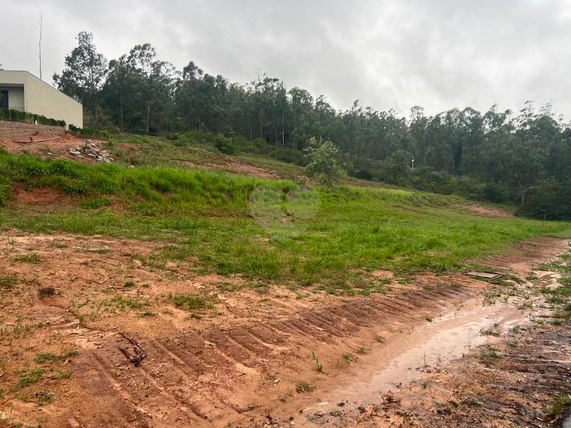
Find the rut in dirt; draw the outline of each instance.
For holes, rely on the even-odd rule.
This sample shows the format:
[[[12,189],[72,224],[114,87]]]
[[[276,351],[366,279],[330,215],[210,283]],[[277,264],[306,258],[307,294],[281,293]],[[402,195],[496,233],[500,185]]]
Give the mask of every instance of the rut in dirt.
[[[321,310],[304,310],[295,317],[274,320],[258,324],[228,329],[213,328],[179,335],[172,339],[136,338],[147,357],[139,367],[132,367],[118,348],[128,346],[128,342],[118,335],[104,334],[101,339],[96,332],[85,331],[92,348],[82,352],[77,361],[77,373],[85,383],[88,395],[104,395],[108,401],[104,406],[116,426],[158,426],[171,423],[191,423],[198,426],[216,426],[233,418],[239,418],[247,410],[248,402],[239,400],[241,396],[247,395],[244,390],[253,377],[278,364],[285,370],[298,371],[299,349],[317,341],[325,344],[332,350],[347,338],[358,337],[363,329],[378,326],[409,324],[422,321],[427,310],[443,309],[451,302],[471,297],[474,292],[463,287],[441,287],[428,291],[412,291],[401,297],[368,298]],[[100,414],[86,415],[73,412],[68,418],[79,426],[104,426],[108,421],[102,420]],[[259,405],[264,408],[263,397],[258,397]],[[69,328],[73,332],[75,325],[71,324]],[[52,328],[62,328],[55,323]]]

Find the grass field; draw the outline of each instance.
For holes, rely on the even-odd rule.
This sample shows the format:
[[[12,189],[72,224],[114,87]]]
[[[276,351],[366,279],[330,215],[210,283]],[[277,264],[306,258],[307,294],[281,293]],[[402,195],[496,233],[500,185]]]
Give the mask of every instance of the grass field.
[[[287,199],[287,192],[304,192],[295,181],[249,177],[215,171],[187,168],[153,157],[155,165],[130,167],[126,164],[88,165],[62,160],[50,160],[23,154],[17,156],[0,151],[0,203],[5,207],[0,210],[0,227],[42,233],[55,231],[159,241],[164,242],[163,251],[153,255],[153,263],[164,263],[172,259],[192,258],[198,261],[200,272],[214,272],[225,275],[240,274],[259,282],[286,282],[295,286],[313,285],[331,292],[383,292],[382,285],[371,283],[367,272],[377,269],[388,269],[404,275],[421,270],[440,272],[459,269],[466,260],[505,250],[509,243],[542,234],[542,222],[513,217],[485,217],[466,209],[461,198],[393,189],[368,188],[344,185],[334,188],[318,188],[319,207],[311,218],[300,219],[285,213],[282,223],[291,226],[296,233],[268,234],[251,215],[249,197],[258,188],[271,185],[277,193],[280,207],[297,199]],[[14,197],[13,190],[16,183],[25,189],[51,188],[67,197],[68,204],[25,206]],[[568,236],[571,224],[563,222],[547,222],[543,234]]]

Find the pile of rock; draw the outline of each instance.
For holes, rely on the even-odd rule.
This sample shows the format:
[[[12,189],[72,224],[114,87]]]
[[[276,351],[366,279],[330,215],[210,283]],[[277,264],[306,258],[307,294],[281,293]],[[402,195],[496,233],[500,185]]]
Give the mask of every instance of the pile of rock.
[[[70,154],[76,156],[81,159],[87,158],[95,160],[101,162],[109,163],[114,160],[106,150],[102,150],[94,143],[90,140],[87,140],[84,145],[80,145],[72,148],[66,149]]]

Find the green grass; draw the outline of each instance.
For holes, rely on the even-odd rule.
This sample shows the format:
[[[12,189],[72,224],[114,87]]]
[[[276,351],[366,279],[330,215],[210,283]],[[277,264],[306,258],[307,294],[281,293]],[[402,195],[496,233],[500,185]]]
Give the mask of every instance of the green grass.
[[[52,362],[56,361],[58,357],[55,354],[51,353],[40,353],[34,360],[35,362],[40,364],[43,363],[48,362]]]
[[[13,286],[19,282],[19,278],[13,275],[1,275],[0,278],[0,289],[5,289],[3,290],[9,289]]]
[[[297,385],[296,390],[297,393],[304,393],[311,392],[315,390],[315,389],[316,388],[308,383],[304,382]]]
[[[278,161],[262,154],[257,154],[247,150],[236,156],[229,156],[221,153],[214,147],[215,136],[198,132],[191,132],[180,136],[175,140],[166,142],[163,138],[148,136],[144,137],[128,135],[114,135],[109,143],[104,144],[104,148],[110,151],[113,157],[118,161],[137,166],[173,166],[188,165],[199,168],[206,166],[210,169],[217,169],[223,171],[232,171],[231,164],[235,162],[267,170],[283,178],[294,179],[303,174],[303,169],[295,165]]]
[[[35,264],[38,264],[41,260],[39,254],[35,253],[30,253],[32,254],[27,254],[19,255],[15,256],[14,259],[19,262]]]
[[[170,293],[169,298],[173,304],[177,307],[181,307],[190,310],[202,309],[208,307],[212,305],[205,297],[196,295],[190,295],[176,294]]]
[[[16,385],[16,388],[20,389],[33,384],[39,381],[42,377],[44,373],[44,371],[40,369],[35,369],[28,375],[24,376],[20,378]]]
[[[0,211],[0,229],[14,228],[35,233],[60,232],[162,241],[168,244],[148,262],[160,264],[170,260],[197,259],[203,272],[213,272],[223,275],[240,274],[256,280],[273,281],[294,281],[300,285],[315,285],[329,292],[359,293],[384,292],[382,285],[365,278],[361,272],[377,269],[390,269],[404,276],[424,269],[439,273],[461,269],[465,260],[507,250],[509,243],[541,234],[541,222],[519,218],[487,218],[467,212],[459,206],[465,201],[456,197],[393,189],[363,188],[347,186],[319,189],[320,209],[313,218],[280,222],[292,227],[270,235],[251,217],[248,198],[258,186],[275,186],[278,198],[274,208],[282,209],[288,191],[298,188],[294,181],[264,179],[234,175],[220,172],[169,166],[146,166],[131,168],[120,165],[88,165],[59,160],[53,161],[26,155],[10,155],[0,151],[0,174],[12,182],[20,182],[27,188],[47,186],[73,196],[73,206],[54,208],[29,208],[11,204]],[[547,222],[544,233],[557,234],[570,229],[570,223]]]
[[[571,407],[571,396],[561,396],[557,397],[553,400],[551,404],[546,410],[547,415],[552,419],[556,420],[562,417]]]
[[[561,278],[557,280],[558,286],[554,288],[543,288],[539,291],[545,295],[546,302],[554,306],[556,311],[551,322],[554,325],[561,325],[571,323],[571,252],[562,255],[557,259],[548,263],[542,264],[539,268],[541,269],[555,271],[561,274]]]
[[[502,358],[502,354],[496,349],[488,345],[480,350],[479,358],[482,363],[487,366],[491,366],[495,364]]]
[[[474,399],[467,399],[461,404],[464,404],[469,407],[475,408],[482,407],[482,406],[483,405]]]
[[[149,305],[148,301],[141,300],[129,297],[117,296],[112,297],[112,298],[104,300],[101,304],[103,306],[109,307],[113,309],[118,308],[122,310],[131,309],[140,309],[145,307]]]
[[[571,229],[569,229],[565,230],[551,233],[549,235],[557,238],[566,239],[571,239]]]
[[[34,360],[34,362],[40,364],[48,362],[62,361],[77,356],[79,352],[71,351],[61,355],[57,355],[49,352],[47,353],[42,353],[38,354]]]

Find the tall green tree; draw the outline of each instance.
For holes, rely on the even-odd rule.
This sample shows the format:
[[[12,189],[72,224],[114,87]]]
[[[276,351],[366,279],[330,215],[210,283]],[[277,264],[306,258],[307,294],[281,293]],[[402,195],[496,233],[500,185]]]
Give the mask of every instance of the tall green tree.
[[[136,78],[133,69],[129,63],[126,55],[122,55],[119,59],[109,61],[109,73],[104,87],[102,91],[102,100],[111,116],[118,125],[121,132],[132,128],[133,118],[135,107],[135,100],[134,95],[136,91]]]
[[[61,75],[56,73],[53,76],[54,83],[58,89],[81,102],[85,105],[91,108],[93,120],[93,127],[98,129],[98,105],[99,95],[104,84],[108,72],[106,59],[102,54],[98,53],[93,42],[93,37],[92,33],[83,31],[78,34],[77,38],[78,42],[78,46],[73,49],[70,55],[66,55],[64,69]]]
[[[136,81],[137,93],[135,94],[138,98],[142,112],[142,126],[146,134],[150,133],[152,125],[155,130],[159,130],[162,124],[167,124],[167,129],[170,117],[173,111],[173,101],[176,77],[176,72],[172,64],[156,59],[157,55],[155,49],[148,43],[141,45],[136,45],[130,52],[127,58],[127,62],[133,71]]]

